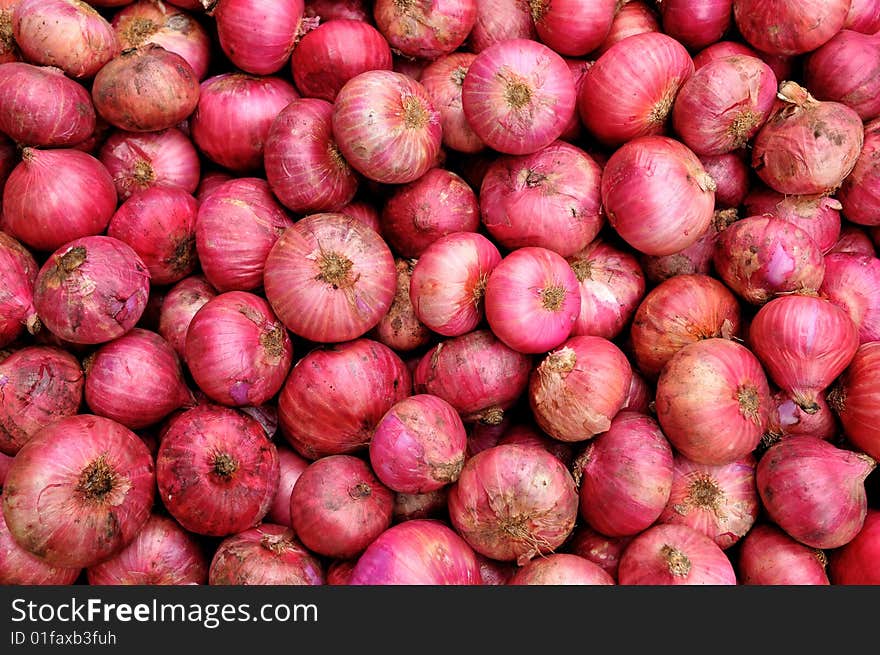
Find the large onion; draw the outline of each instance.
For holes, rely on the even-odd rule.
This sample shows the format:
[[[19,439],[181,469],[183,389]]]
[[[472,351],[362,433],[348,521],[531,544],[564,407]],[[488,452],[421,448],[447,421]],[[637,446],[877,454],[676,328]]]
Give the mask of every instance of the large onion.
[[[745,40],[755,48],[771,55],[798,55],[812,51],[823,45],[842,29],[847,18],[850,7],[850,0],[802,0],[794,3],[787,0],[734,0],[733,5],[735,24]]]

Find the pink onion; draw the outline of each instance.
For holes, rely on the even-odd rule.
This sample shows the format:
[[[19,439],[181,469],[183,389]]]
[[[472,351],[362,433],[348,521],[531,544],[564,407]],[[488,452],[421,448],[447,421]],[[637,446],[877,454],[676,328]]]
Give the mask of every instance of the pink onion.
[[[821,550],[809,547],[793,539],[772,523],[762,523],[754,526],[742,540],[737,561],[737,572],[742,585],[830,585],[826,570],[827,558]]]
[[[880,344],[871,341],[860,346],[840,379],[839,388],[835,389],[830,401],[840,419],[845,437],[855,446],[876,459],[880,459],[880,407],[878,403],[880,371]]]
[[[431,0],[427,2],[400,2],[396,0],[376,0],[373,6],[373,16],[379,30],[394,50],[406,56],[419,59],[432,60],[455,50],[464,43],[476,20],[478,0]]]
[[[248,529],[259,523],[268,512],[278,485],[279,465],[276,447],[268,438],[259,422],[238,410],[208,403],[186,410],[173,420],[162,438],[156,462],[156,475],[159,493],[164,505],[176,520],[188,531],[203,535],[226,536]]]
[[[719,41],[728,30],[733,21],[732,8],[734,0],[663,0],[659,7],[662,22],[663,32],[674,38],[690,49],[700,49]]]
[[[794,539],[813,548],[832,549],[845,545],[858,534],[866,518],[867,504],[864,482],[877,463],[865,454],[839,448],[823,440],[808,436],[792,436],[774,443],[762,456],[757,467],[756,481],[763,506],[769,518]]]
[[[878,566],[878,547],[880,543],[880,511],[869,508],[863,527],[855,537],[847,544],[832,552],[830,560],[830,577],[835,585],[875,585],[880,584],[880,566]]]
[[[276,444],[279,460],[279,484],[272,504],[265,518],[267,522],[284,526],[291,527],[291,518],[290,513],[291,506],[290,499],[294,485],[305,469],[309,466],[310,462],[298,454],[285,444]]]
[[[11,344],[19,338],[27,327],[27,332],[36,333],[42,327],[34,306],[34,288],[38,270],[37,262],[31,253],[20,243],[6,232],[0,231],[0,347]]]
[[[48,564],[65,567],[88,567],[111,557],[132,542],[149,518],[154,498],[155,477],[152,458],[144,443],[131,431],[110,419],[84,414],[62,418],[40,430],[18,451],[5,479],[3,489],[3,512],[6,523],[16,543]]]
[[[847,223],[841,227],[840,233],[839,237],[828,253],[832,253],[837,252],[858,255],[874,256],[878,254],[875,245],[871,235],[874,233],[880,235],[880,230],[875,229],[871,230],[851,223]]]
[[[217,295],[217,291],[207,281],[203,275],[196,274],[187,277],[172,286],[166,294],[162,302],[157,330],[161,336],[167,340],[177,353],[182,361],[185,357],[185,344],[186,332],[193,317],[198,310],[213,297]]]
[[[739,55],[759,57],[766,62],[762,53],[758,53],[752,48],[741,41],[725,40],[720,40],[702,49],[694,55],[693,59],[696,71],[711,62],[731,56]]]
[[[394,298],[388,311],[380,320],[373,331],[373,338],[399,353],[413,351],[428,344],[432,338],[432,332],[418,319],[410,297],[410,285],[414,267],[417,261],[413,259],[395,258],[397,273],[397,286]]]
[[[774,55],[798,55],[812,51],[823,45],[843,28],[850,8],[850,0],[805,0],[795,3],[784,0],[733,0],[734,23],[746,41],[758,50]]]
[[[353,200],[342,207],[339,212],[344,214],[381,234],[380,215],[380,211],[370,200]]]
[[[880,3],[876,0],[852,0],[848,14],[843,27],[847,29],[869,34],[876,34],[880,29]]]
[[[825,266],[825,276],[819,293],[844,309],[858,328],[860,343],[880,340],[880,259],[870,255],[859,255],[844,253],[830,253],[824,256]]]
[[[304,13],[304,0],[279,0],[268,5],[254,0],[219,0],[211,13],[216,23],[217,39],[223,52],[233,65],[245,72],[257,75],[270,75],[279,71],[288,61],[298,38]]]
[[[493,45],[480,52],[469,68],[462,86],[462,104],[465,116],[473,131],[490,147],[505,154],[522,155],[535,152],[548,145],[561,136],[575,111],[577,95],[572,74],[563,58],[553,50],[537,41],[526,39],[511,39]]]
[[[459,152],[470,153],[478,152],[484,149],[485,145],[469,124],[463,110],[462,101],[462,85],[468,70],[476,55],[471,52],[454,52],[438,58],[427,65],[423,71],[420,80],[430,98],[433,105],[439,113],[442,132],[442,142],[446,147]]]
[[[815,396],[815,401],[818,408],[814,413],[809,413],[799,406],[790,396],[788,392],[780,390],[773,394],[773,401],[776,406],[775,411],[771,416],[770,426],[764,437],[764,442],[772,442],[780,438],[795,435],[805,435],[817,437],[826,440],[833,440],[839,434],[839,427],[834,412],[830,406],[825,392],[821,392]]]
[[[615,15],[608,34],[600,46],[591,54],[596,58],[605,53],[610,47],[629,36],[646,32],[661,32],[660,17],[653,3],[640,0],[622,0],[617,3]]]
[[[505,584],[514,585],[615,585],[614,579],[602,567],[586,558],[570,553],[554,553],[543,557],[533,559],[518,569]]]
[[[479,564],[481,575],[483,585],[506,585],[515,572],[517,567],[510,563],[505,563],[499,562],[478,554],[477,559]]]
[[[880,225],[880,168],[878,164],[880,148],[880,117],[866,124],[864,144],[853,169],[843,182],[835,197],[841,203],[844,216],[852,223],[869,226]]]
[[[794,225],[808,234],[822,253],[826,253],[838,239],[841,231],[840,202],[834,198],[823,195],[785,195],[765,187],[754,189],[745,197],[743,203],[748,216],[764,215],[778,218]]]
[[[747,154],[745,150],[741,150],[733,152],[717,155],[700,156],[699,158],[706,172],[716,183],[715,199],[716,209],[723,208],[737,208],[742,205],[751,187],[750,167],[747,161]]]
[[[880,48],[880,40],[876,36],[845,29],[839,32],[826,43],[811,53],[804,64],[804,77],[805,85],[816,99],[843,103],[854,110],[866,122],[880,115]]]
[[[478,53],[501,41],[520,38],[525,39],[536,39],[537,35],[531,13],[529,0],[481,0],[476,3],[476,16],[474,25],[468,37],[469,51]]]
[[[210,585],[279,585],[288,586],[323,585],[325,581],[322,563],[315,555],[302,546],[292,531],[284,526],[265,523],[227,537],[222,541],[215,552],[210,565],[208,580]]]
[[[600,566],[616,581],[620,557],[623,551],[632,539],[632,537],[608,537],[598,532],[586,525],[576,527],[570,539],[566,544],[566,550],[589,560]]]
[[[539,40],[561,55],[574,56],[583,56],[595,50],[608,36],[616,11],[617,0],[602,0],[586,3],[575,0],[539,0],[530,3],[532,16]]]

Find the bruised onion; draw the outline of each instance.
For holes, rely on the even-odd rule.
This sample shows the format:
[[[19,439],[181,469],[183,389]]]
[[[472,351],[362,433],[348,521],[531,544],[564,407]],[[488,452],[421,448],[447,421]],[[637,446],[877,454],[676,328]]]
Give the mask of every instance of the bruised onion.
[[[455,50],[464,43],[476,20],[478,0],[432,0],[428,2],[400,2],[396,0],[376,0],[373,7],[373,17],[379,30],[394,50],[408,57],[426,60],[432,60]]]
[[[446,147],[459,152],[470,153],[482,151],[486,146],[472,129],[465,116],[462,105],[462,85],[470,65],[477,56],[472,52],[453,52],[438,58],[427,65],[423,71],[420,80],[431,99],[432,103],[439,113],[442,132],[442,142]]]
[[[807,546],[795,540],[774,524],[770,523],[762,523],[754,526],[742,540],[737,561],[737,572],[742,585],[830,585],[826,568],[827,558],[821,550]]]
[[[769,216],[781,219],[794,225],[808,234],[822,253],[828,252],[838,239],[841,231],[841,221],[840,212],[842,204],[835,198],[824,195],[785,195],[768,188],[755,188],[744,198],[743,203],[748,216]]]
[[[880,340],[880,259],[870,255],[860,255],[845,253],[829,253],[824,257],[825,265],[825,275],[819,293],[845,309],[858,328],[860,343]]]
[[[48,563],[19,545],[14,539],[2,516],[0,516],[0,584],[5,586],[14,585],[74,585],[81,573],[81,567],[61,567]]]
[[[185,356],[185,344],[186,332],[195,313],[209,300],[218,294],[202,274],[195,274],[181,280],[170,288],[163,299],[159,317],[158,332],[174,349],[183,362]]]
[[[279,460],[279,484],[271,506],[265,518],[266,522],[291,527],[291,519],[290,512],[291,506],[290,499],[293,488],[300,475],[311,463],[285,444],[276,444]]]
[[[554,553],[543,557],[535,558],[517,569],[505,584],[510,585],[611,585],[616,584],[610,574],[597,564],[583,557],[570,553]]]
[[[843,28],[850,8],[850,0],[804,0],[794,3],[783,0],[733,0],[733,10],[736,27],[748,43],[757,49],[773,55],[798,55],[812,51],[823,45]]]
[[[380,320],[372,332],[375,339],[398,352],[407,352],[415,350],[429,343],[432,337],[431,331],[418,319],[410,297],[410,284],[414,268],[417,260],[397,257],[395,260],[397,272],[397,286],[394,298],[388,311]]]
[[[832,582],[836,585],[875,585],[880,584],[880,566],[878,558],[878,547],[880,547],[880,511],[870,507],[862,528],[856,536],[847,544],[832,552],[829,563],[830,577]]]
[[[844,180],[834,197],[841,203],[843,213],[850,222],[860,225],[872,226],[880,225],[880,162],[880,117],[866,124],[864,143],[855,165],[851,172]]]
[[[4,231],[0,231],[0,348],[10,344],[19,338],[26,328],[31,333],[37,333],[41,326],[34,304],[34,287],[38,271],[38,265],[32,254],[20,243]]]
[[[222,51],[233,65],[245,72],[256,75],[270,75],[277,72],[287,63],[299,37],[305,7],[303,0],[277,0],[269,5],[253,0],[218,0],[211,13],[216,25],[217,40]]]
[[[855,446],[876,459],[880,459],[880,404],[877,399],[880,394],[880,342],[870,342],[861,345],[841,377],[838,387],[833,390],[830,401],[840,419],[846,438]]]
[[[539,40],[560,54],[570,56],[584,56],[598,48],[608,35],[616,12],[618,0],[600,0],[596,2],[583,2],[576,0],[537,0],[530,3],[534,23]]]
[[[286,586],[321,585],[325,583],[323,567],[321,561],[304,547],[288,527],[267,523],[262,524],[229,536],[220,543],[211,561],[207,581],[211,585],[282,585]]]

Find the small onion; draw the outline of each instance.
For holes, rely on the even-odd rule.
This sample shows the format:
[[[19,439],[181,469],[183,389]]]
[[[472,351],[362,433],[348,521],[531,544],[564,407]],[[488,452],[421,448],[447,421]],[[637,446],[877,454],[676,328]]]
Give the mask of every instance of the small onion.
[[[577,526],[566,545],[566,550],[589,560],[600,566],[616,581],[617,577],[620,556],[633,537],[608,537],[585,525]]]
[[[216,24],[217,40],[222,51],[233,65],[245,72],[257,75],[270,75],[279,71],[289,60],[298,38],[304,13],[304,0],[277,0],[268,5],[258,0],[219,0],[213,10],[212,15]]]
[[[73,585],[81,574],[81,567],[62,567],[47,563],[18,544],[14,539],[2,516],[0,516],[0,585]]]
[[[662,22],[663,32],[676,39],[690,49],[701,49],[719,41],[729,29],[733,21],[732,7],[734,0],[663,0],[659,7]]]
[[[804,77],[805,85],[816,99],[840,102],[852,108],[866,122],[880,115],[880,40],[876,36],[845,29],[839,32],[822,46],[811,53],[804,64]]]
[[[323,567],[319,559],[302,546],[292,531],[284,526],[265,523],[228,537],[222,541],[215,552],[210,565],[208,579],[209,585],[282,585],[286,586],[323,585],[325,581]]]
[[[586,558],[570,553],[554,553],[543,557],[533,559],[518,569],[507,581],[506,585],[615,585],[614,579],[602,567]]]
[[[820,294],[845,309],[858,328],[860,343],[880,341],[880,259],[874,256],[843,253],[829,253],[824,257],[825,265],[825,275],[820,290]]]
[[[821,550],[809,547],[793,539],[782,530],[772,523],[762,523],[754,526],[742,540],[737,561],[737,572],[742,585],[830,585],[829,579],[826,569],[827,558]]]
[[[325,580],[325,584],[329,585],[344,586],[349,584],[350,577],[357,560],[334,560],[327,566]]]
[[[465,116],[462,104],[462,85],[468,70],[476,55],[472,52],[454,52],[438,58],[427,65],[423,71],[420,80],[435,107],[439,113],[442,132],[442,142],[446,147],[459,152],[472,153],[482,151],[485,147],[484,143],[471,127]]]
[[[752,182],[750,174],[751,169],[747,161],[747,153],[745,149],[720,155],[698,157],[707,173],[716,183],[715,201],[716,205],[716,212],[720,208],[738,208],[742,205],[750,190]]]
[[[880,117],[865,125],[865,135],[864,144],[853,169],[843,182],[835,197],[841,203],[843,213],[850,222],[860,225],[873,226],[880,225],[880,153]]]
[[[339,212],[344,214],[381,234],[380,215],[380,211],[373,203],[368,200],[354,200],[342,207]]]
[[[403,55],[414,58],[432,60],[455,50],[464,43],[476,20],[478,0],[432,0],[428,2],[401,2],[397,0],[375,0],[373,7],[373,17],[379,30],[393,49]]]
[[[534,22],[531,15],[529,0],[479,0],[476,4],[476,17],[474,25],[468,37],[469,51],[478,53],[501,41],[518,38],[533,39],[537,37]]]
[[[568,56],[583,56],[593,51],[602,44],[607,37],[612,25],[618,4],[617,0],[599,0],[595,2],[582,2],[578,0],[540,0],[531,2],[532,16],[539,40],[560,54]]]
[[[812,51],[823,45],[843,28],[850,8],[850,0],[804,0],[794,3],[784,0],[733,0],[734,23],[746,41],[758,50],[774,55],[798,55]]]
[[[265,518],[266,522],[284,526],[291,527],[291,506],[290,499],[294,485],[307,466],[311,463],[286,445],[276,444],[279,460],[279,484],[272,504]]]
[[[397,273],[397,286],[394,298],[388,311],[380,320],[374,329],[372,335],[375,339],[392,349],[401,353],[413,351],[428,344],[432,338],[432,332],[418,319],[410,297],[410,285],[413,272],[417,259],[395,258]]]
[[[878,556],[878,547],[880,547],[880,511],[870,508],[862,528],[856,536],[847,544],[832,552],[829,564],[830,578],[835,585],[880,585],[880,568]]]
[[[4,231],[0,231],[0,348],[11,344],[19,338],[27,327],[29,333],[38,333],[41,325],[34,306],[34,288],[38,270],[37,262],[31,253],[20,243]]]
[[[181,360],[185,361],[185,346],[186,332],[193,317],[198,310],[213,297],[217,295],[217,291],[207,281],[202,274],[194,274],[183,279],[171,287],[166,294],[162,302],[157,330],[162,337],[174,348]]]
[[[880,460],[880,395],[880,342],[870,342],[860,346],[840,379],[840,383],[831,396],[830,401],[840,419],[846,438],[855,446],[876,459]]]
[[[838,240],[841,230],[841,221],[840,212],[842,205],[837,199],[824,195],[785,195],[765,187],[753,189],[744,199],[743,203],[748,216],[770,216],[781,219],[794,225],[808,234],[822,253],[826,253]]]

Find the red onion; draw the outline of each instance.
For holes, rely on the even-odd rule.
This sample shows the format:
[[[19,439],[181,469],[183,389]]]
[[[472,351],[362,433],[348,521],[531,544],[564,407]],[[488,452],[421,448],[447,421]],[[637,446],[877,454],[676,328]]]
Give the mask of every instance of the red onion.
[[[750,56],[763,58],[763,53],[758,53],[752,48],[740,41],[722,40],[714,43],[702,49],[694,55],[693,60],[696,71],[711,62],[731,56],[738,55]]]
[[[360,73],[371,70],[392,70],[392,53],[388,42],[374,26],[362,20],[345,18],[328,19],[322,16],[323,23],[303,36],[294,49],[291,58],[292,75],[298,90],[305,97],[322,99],[332,103],[338,92],[348,80]]]
[[[631,367],[624,353],[612,342],[604,338],[591,336],[576,336],[568,339],[542,359],[530,376],[528,398],[532,412],[539,427],[556,439],[567,442],[585,441],[611,428],[612,421],[621,408],[629,390],[631,379]]]
[[[443,518],[446,514],[447,497],[449,487],[445,486],[433,491],[420,494],[413,494],[394,492],[394,502],[392,514],[392,522],[397,523],[410,520],[432,518]]]
[[[818,408],[812,415],[797,405],[790,397],[789,393],[784,391],[778,391],[772,395],[775,407],[767,433],[764,438],[765,442],[794,435],[805,435],[817,437],[829,441],[835,438],[839,431],[833,410],[829,404],[824,392],[817,394],[814,399]]]
[[[380,217],[380,212],[376,205],[368,200],[355,200],[341,207],[339,212],[344,214],[379,233],[381,232]]]
[[[111,125],[124,130],[140,132],[156,131],[175,126],[190,115],[197,106],[199,98],[199,82],[192,68],[183,57],[155,44],[148,44],[143,46],[125,51],[103,66],[96,75],[92,87],[92,100],[99,115]]]
[[[468,37],[469,51],[478,53],[499,42],[511,39],[536,39],[537,35],[531,13],[529,0],[481,0],[476,3],[476,16],[474,25]]]
[[[463,335],[444,340],[424,353],[415,369],[413,376],[415,391],[440,397],[452,405],[467,423],[478,421],[485,424],[496,425],[501,423],[505,411],[513,407],[527,388],[532,361],[530,356],[508,347],[488,329],[478,329]]]
[[[841,227],[840,233],[839,237],[828,253],[832,253],[836,252],[857,255],[864,255],[873,257],[878,254],[870,234],[875,233],[880,235],[880,230],[869,230],[860,226],[848,223]]]
[[[331,455],[314,461],[301,473],[292,490],[289,505],[291,526],[303,545],[311,551],[323,556],[346,559],[356,557],[375,539],[391,525],[394,494],[379,480],[366,462],[352,455]]]
[[[747,159],[747,154],[745,150],[741,150],[733,152],[717,155],[700,156],[699,158],[706,172],[716,183],[715,200],[716,209],[723,208],[737,208],[742,205],[751,187],[750,169]]]
[[[837,189],[855,166],[863,145],[864,131],[861,119],[854,110],[838,102],[817,100],[803,87],[792,81],[784,81],[780,85],[775,109],[753,140],[752,166],[763,181],[775,191],[789,195],[826,194]]]
[[[842,29],[850,8],[850,0],[804,0],[794,3],[783,0],[733,0],[733,8],[736,27],[747,42],[758,50],[774,55],[797,55],[812,51],[823,45]]]
[[[853,30],[867,34],[876,34],[880,29],[880,3],[876,0],[852,0],[848,15],[844,23],[844,29]]]
[[[716,241],[713,262],[718,276],[741,298],[754,305],[760,305],[777,296],[789,293],[816,293],[821,285],[825,271],[824,257],[818,245],[809,234],[792,223],[770,216],[750,216],[735,222],[721,233]]]
[[[607,537],[585,525],[581,525],[575,528],[571,538],[566,545],[566,550],[585,558],[600,566],[616,581],[620,556],[632,538],[628,537]]]
[[[382,233],[396,254],[406,257],[419,257],[429,245],[441,237],[457,232],[476,232],[480,224],[480,210],[477,197],[473,190],[457,173],[438,167],[430,170],[418,179],[395,189],[383,206],[380,219]]]
[[[160,310],[159,324],[157,329],[160,335],[167,340],[177,353],[182,361],[185,357],[185,346],[186,332],[193,317],[198,310],[213,297],[218,294],[202,274],[196,274],[185,278],[169,289],[163,300]]]
[[[640,0],[622,0],[617,3],[616,12],[608,34],[603,42],[591,55],[597,58],[606,52],[613,45],[627,37],[646,32],[661,32],[660,18],[653,4]]]
[[[327,566],[325,580],[325,584],[330,585],[344,586],[349,584],[350,578],[357,560],[334,560]]]
[[[853,109],[866,122],[880,115],[880,48],[880,40],[875,36],[844,29],[822,46],[811,53],[804,64],[804,77],[805,85],[816,99],[839,102]]]
[[[475,553],[465,540],[443,522],[430,519],[419,519],[404,522],[393,526],[377,537],[357,560],[349,581],[353,585],[479,585],[482,581],[480,567]]]
[[[12,456],[42,428],[63,418],[78,413],[83,399],[84,376],[79,361],[70,353],[55,347],[34,345],[18,349],[0,363],[0,451]]]
[[[431,0],[427,2],[401,2],[397,0],[376,0],[373,6],[373,16],[379,30],[394,50],[406,56],[421,59],[432,60],[455,50],[464,43],[476,20],[478,0]]]
[[[852,171],[845,179],[835,196],[841,204],[843,213],[848,221],[856,224],[870,226],[880,225],[880,168],[878,164],[880,149],[880,117],[866,124],[864,144]]]
[[[138,0],[122,9],[114,15],[111,23],[119,41],[122,49],[142,46],[146,43],[154,43],[183,57],[192,67],[197,79],[202,80],[207,74],[211,58],[211,41],[207,30],[193,15],[158,0]]]
[[[454,528],[478,553],[499,561],[514,561],[521,566],[534,557],[549,554],[562,545],[573,530],[578,510],[578,496],[573,478],[562,463],[552,454],[532,446],[510,444],[496,446],[480,452],[467,460],[457,483],[451,487],[448,499],[449,516]]]
[[[777,297],[761,307],[750,323],[748,340],[750,348],[762,363],[770,379],[781,389],[789,393],[794,402],[808,413],[818,412],[815,396],[829,386],[847,367],[859,346],[858,329],[843,309],[825,299],[804,295],[791,295]]]
[[[516,571],[517,567],[512,564],[499,562],[490,558],[477,554],[477,559],[480,568],[482,583],[484,585],[506,585]]]
[[[20,243],[6,232],[0,231],[0,348],[11,344],[19,338],[27,327],[29,333],[37,333],[41,326],[33,301],[34,287],[38,271],[38,265],[32,254]]]
[[[829,399],[840,419],[846,438],[855,446],[876,459],[880,459],[880,403],[878,403],[880,372],[880,344],[871,341],[860,346],[841,378],[839,386]]]
[[[60,567],[48,563],[21,547],[14,539],[1,515],[0,518],[0,584],[7,585],[73,585],[80,576],[81,569],[77,567],[71,568]]]
[[[558,458],[568,467],[572,464],[574,457],[574,444],[562,442],[551,437],[530,423],[525,424],[513,424],[506,430],[496,445],[505,444],[516,444],[533,446],[546,450]]]
[[[880,585],[880,570],[878,554],[878,546],[880,546],[880,511],[869,508],[863,527],[851,541],[833,552],[830,559],[830,577],[835,585]]]
[[[632,410],[644,414],[648,414],[653,403],[654,391],[642,374],[633,369],[631,382],[626,400],[620,410]]]
[[[612,585],[616,583],[611,575],[600,566],[586,558],[570,553],[554,553],[544,557],[533,559],[518,569],[506,584],[511,585]]]
[[[86,78],[94,75],[120,51],[120,44],[109,21],[86,2],[66,0],[18,0],[13,12],[12,21],[14,38],[25,59],[34,64],[58,67],[73,78]]]
[[[150,282],[149,273],[141,259],[130,246],[112,237],[99,235],[85,237],[71,241],[51,254],[38,272],[34,296],[34,303],[43,325],[58,338],[77,344],[97,344],[107,342],[128,332],[141,318],[147,303]]]
[[[863,526],[867,510],[867,503],[864,482],[876,465],[875,461],[864,454],[842,449],[816,437],[804,436],[792,436],[774,443],[764,454],[758,463],[756,480],[761,500],[768,517],[794,539],[813,548],[829,549],[841,547],[852,540]]]
[[[381,343],[398,352],[409,352],[426,345],[431,341],[432,333],[418,318],[410,298],[410,284],[416,260],[412,259],[395,258],[397,273],[397,286],[394,298],[388,311],[380,320],[373,331],[373,337]]]
[[[305,469],[309,466],[310,462],[298,454],[285,444],[277,444],[280,474],[278,487],[272,504],[265,518],[267,522],[284,526],[291,527],[291,506],[290,499],[294,485]]]
[[[284,526],[265,523],[228,537],[222,541],[215,552],[209,568],[208,580],[210,585],[281,585],[288,586],[323,585],[325,581],[323,568],[319,559],[302,546],[292,531]]]
[[[763,523],[754,526],[742,540],[737,561],[737,571],[742,585],[830,585],[826,569],[827,556],[820,550],[808,547],[793,539],[772,523]]]
[[[7,474],[3,488],[3,513],[10,532],[19,545],[49,564],[66,567],[89,567],[113,556],[132,541],[148,520],[154,497],[155,478],[152,457],[143,442],[131,431],[110,419],[84,414],[62,418],[40,430],[18,451]]]
[[[618,571],[618,584],[623,585],[649,585],[653,586],[668,585],[737,585],[736,574],[729,557],[710,538],[688,526],[673,524],[656,524],[635,537],[625,549],[620,559]]]
[[[568,338],[580,312],[580,297],[579,284],[575,273],[562,256],[548,249],[539,247],[523,247],[509,253],[493,270],[486,284],[485,313],[490,328],[500,340],[513,349],[523,353],[541,353],[557,347]]]
[[[185,346],[185,359],[193,378],[200,389],[215,402],[233,406],[258,405],[266,402],[278,392],[284,383],[292,362],[293,348],[288,334],[263,298],[253,293],[241,291],[229,291],[212,298],[196,312],[188,327]]]
[[[680,88],[694,72],[693,62],[685,47],[671,37],[659,32],[648,32],[635,35],[615,44],[599,57],[587,73],[578,95],[578,112],[587,130],[605,145],[616,146],[641,136],[661,134],[666,130],[667,119]]]
[[[180,187],[156,186],[135,193],[122,203],[110,220],[106,234],[130,245],[141,258],[150,273],[152,284],[162,285],[176,283],[194,271],[198,263],[196,257],[196,218],[199,204],[190,193]]]
[[[111,133],[100,147],[98,157],[112,177],[120,200],[126,200],[133,192],[156,186],[178,186],[190,193],[194,193],[199,185],[201,170],[199,155],[190,139],[175,127],[154,132],[136,133],[117,130]]]
[[[663,32],[676,39],[690,49],[700,49],[719,41],[729,29],[733,21],[732,8],[734,0],[663,0],[659,7],[662,22]]]
[[[266,257],[283,232],[294,223],[274,196],[268,183],[260,178],[246,177],[233,179],[220,185],[207,197],[203,199],[198,209],[195,230],[195,246],[201,268],[208,281],[219,291],[252,291],[262,286]]]
[[[132,542],[115,556],[89,568],[86,573],[89,585],[171,585],[206,584],[208,576],[208,561],[202,546],[193,534],[186,531],[172,519],[159,514],[153,514]]]
[[[825,276],[819,293],[846,310],[858,329],[860,343],[880,340],[880,259],[870,255],[859,255],[844,253],[830,253],[824,256],[825,266]]]
[[[156,472],[159,494],[165,506],[175,519],[188,531],[203,535],[224,536],[247,530],[260,522],[268,511],[278,486],[279,465],[276,447],[268,438],[259,422],[238,410],[208,403],[186,410],[173,420],[162,438],[156,462]]]
[[[669,255],[682,250],[693,244],[709,227],[713,218],[716,183],[706,172],[697,156],[685,144],[663,136],[644,136],[629,141],[614,152],[604,168],[601,185],[603,207],[610,224],[621,237],[634,248],[647,255]]]
[[[328,22],[337,19],[348,19],[368,22],[372,20],[370,8],[367,0],[305,0],[305,16],[319,19],[323,22]]]
[[[838,200],[824,195],[785,195],[765,187],[754,189],[745,197],[743,203],[748,216],[764,215],[781,219],[796,226],[808,234],[822,253],[826,253],[838,240],[841,229],[840,210],[842,206]]]
[[[387,70],[373,70],[361,73],[350,79],[339,91],[333,104],[332,131],[342,155],[352,167],[369,179],[385,184],[402,184],[416,180],[433,167],[441,147],[442,132],[439,116],[423,86],[418,82],[400,73]]]
[[[14,39],[13,20],[13,10],[20,0],[0,0],[0,64],[18,61],[21,61],[21,54]]]
[[[600,185],[602,169],[587,153],[575,146],[562,141],[556,141],[532,154],[501,157],[491,164],[483,179],[480,191],[480,203],[482,222],[495,241],[510,250],[526,246],[535,246],[550,249],[566,258],[585,247],[596,237],[604,223],[604,217],[600,211]]]
[[[660,517],[669,498],[673,483],[673,450],[654,418],[640,413],[625,411],[617,414],[607,430],[590,441],[575,463],[575,477],[579,479],[580,515],[592,528],[605,535],[613,537],[633,536],[650,527]]]
[[[223,52],[233,65],[245,72],[257,75],[270,75],[277,72],[287,64],[299,36],[304,12],[304,0],[278,0],[268,5],[258,0],[219,0],[211,14],[216,22],[217,39]]]
[[[560,54],[570,56],[583,56],[593,51],[602,44],[608,35],[616,12],[617,0],[602,0],[586,3],[575,0],[537,0],[530,3],[532,16],[539,40]]]
[[[346,454],[365,449],[379,420],[396,403],[409,396],[412,391],[412,377],[403,360],[387,346],[366,337],[346,342],[314,349],[305,354],[291,370],[278,398],[279,421],[283,435],[299,453],[312,460],[331,454]]]
[[[455,52],[442,56],[428,64],[423,71],[420,80],[430,98],[433,105],[439,113],[442,132],[442,142],[446,147],[459,152],[474,153],[485,149],[485,144],[473,130],[465,117],[462,104],[462,85],[468,70],[476,55],[470,52]]]

